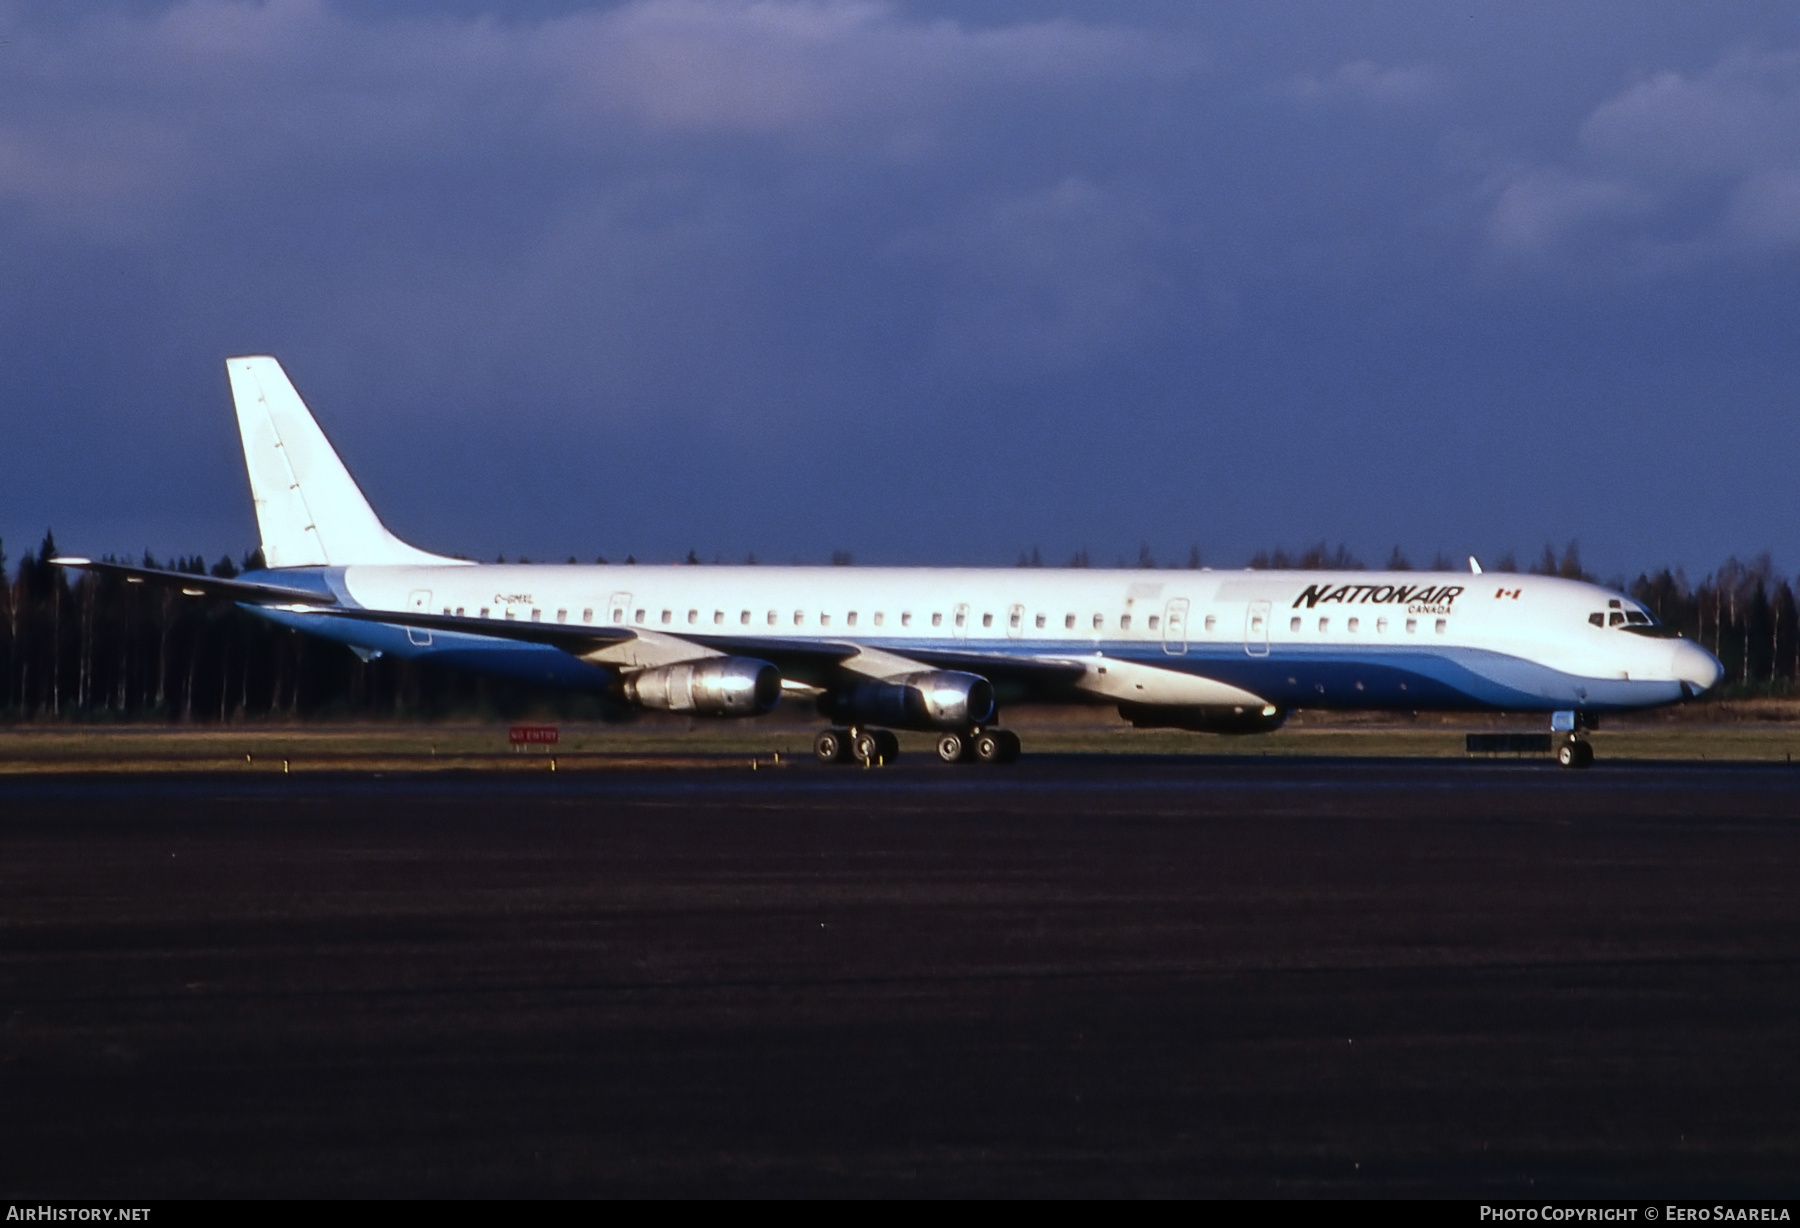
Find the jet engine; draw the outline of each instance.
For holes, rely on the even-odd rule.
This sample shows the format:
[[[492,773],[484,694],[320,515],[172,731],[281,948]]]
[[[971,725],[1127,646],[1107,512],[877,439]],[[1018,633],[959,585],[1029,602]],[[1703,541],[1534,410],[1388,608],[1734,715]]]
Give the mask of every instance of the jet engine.
[[[622,692],[630,702],[651,709],[725,716],[756,716],[772,710],[780,699],[782,678],[778,668],[767,662],[741,657],[714,657],[642,671],[625,678]]]
[[[1119,704],[1120,716],[1139,728],[1169,728],[1228,735],[1239,735],[1272,732],[1285,722],[1287,712],[1272,705],[1257,707],[1227,705],[1207,706],[1190,706]]]
[[[978,675],[955,671],[926,671],[884,681],[859,681],[832,688],[819,698],[819,710],[828,720],[845,725],[865,724],[920,730],[964,730],[992,719],[996,707],[991,682]]]

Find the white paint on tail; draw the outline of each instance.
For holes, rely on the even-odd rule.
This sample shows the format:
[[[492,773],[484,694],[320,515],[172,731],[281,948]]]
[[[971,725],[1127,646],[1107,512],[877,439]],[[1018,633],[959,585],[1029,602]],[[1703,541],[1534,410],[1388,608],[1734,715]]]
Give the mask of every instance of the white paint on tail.
[[[270,568],[333,565],[443,565],[461,562],[417,549],[396,537],[382,524],[275,358],[264,356],[229,358],[226,363],[237,413],[266,565]]]

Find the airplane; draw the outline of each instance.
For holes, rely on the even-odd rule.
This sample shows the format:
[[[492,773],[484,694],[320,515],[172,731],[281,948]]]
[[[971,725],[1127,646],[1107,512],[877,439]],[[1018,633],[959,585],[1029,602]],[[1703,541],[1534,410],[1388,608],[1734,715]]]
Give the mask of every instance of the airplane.
[[[1563,766],[1588,767],[1600,715],[1681,702],[1709,690],[1723,675],[1721,663],[1622,592],[1551,576],[1465,572],[1269,571],[480,564],[429,553],[400,540],[382,524],[276,358],[250,355],[226,361],[258,523],[264,567],[227,580],[68,556],[57,564],[231,601],[269,621],[344,644],[367,660],[381,654],[610,694],[642,709],[728,718],[767,714],[786,694],[812,700],[828,725],[815,739],[816,758],[829,763],[891,764],[899,753],[895,729],[933,733],[943,762],[1009,762],[1021,752],[1019,736],[999,723],[1000,705],[1024,702],[1111,705],[1132,725],[1228,734],[1270,732],[1297,709],[1548,713]]]

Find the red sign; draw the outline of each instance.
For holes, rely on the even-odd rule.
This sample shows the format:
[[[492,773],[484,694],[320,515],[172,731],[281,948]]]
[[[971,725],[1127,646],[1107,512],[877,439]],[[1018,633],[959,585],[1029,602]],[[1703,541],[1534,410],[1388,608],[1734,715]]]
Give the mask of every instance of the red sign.
[[[559,739],[559,728],[554,726],[534,726],[520,725],[511,727],[509,731],[509,740],[512,745],[556,745]]]

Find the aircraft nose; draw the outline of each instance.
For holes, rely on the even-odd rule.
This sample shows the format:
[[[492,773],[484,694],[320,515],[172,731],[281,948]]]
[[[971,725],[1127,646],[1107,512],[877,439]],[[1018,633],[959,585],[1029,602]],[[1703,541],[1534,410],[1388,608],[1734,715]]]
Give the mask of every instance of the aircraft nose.
[[[1673,675],[1695,696],[1708,690],[1718,683],[1724,673],[1722,664],[1707,650],[1691,641],[1682,640],[1675,643],[1671,666]]]

